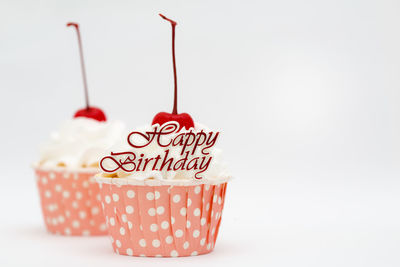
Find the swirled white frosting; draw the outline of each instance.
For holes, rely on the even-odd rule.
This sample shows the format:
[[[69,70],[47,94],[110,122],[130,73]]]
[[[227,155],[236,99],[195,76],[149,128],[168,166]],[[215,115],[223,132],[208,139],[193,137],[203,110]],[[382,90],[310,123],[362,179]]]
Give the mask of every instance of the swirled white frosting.
[[[51,134],[51,139],[40,148],[40,158],[39,163],[41,167],[52,167],[63,166],[69,168],[96,167],[104,152],[118,141],[123,134],[125,127],[123,123],[119,121],[114,121],[100,122],[94,119],[79,117],[64,122],[59,129]]]
[[[162,156],[165,154],[165,150],[169,150],[168,158],[173,158],[175,162],[183,158],[181,154],[182,146],[175,146],[161,147],[155,140],[143,148],[135,148],[129,145],[126,137],[111,148],[105,156],[110,156],[111,152],[117,153],[120,152],[134,152],[137,160],[140,154],[144,154],[143,158],[154,158],[159,155]],[[152,168],[146,168],[145,170],[129,172],[124,171],[120,169],[116,172],[120,178],[132,179],[142,181],[150,178],[154,178],[160,180],[197,180],[194,178],[197,171],[193,170],[179,170],[175,171],[164,168],[163,170],[152,170]],[[222,157],[222,151],[214,146],[212,146],[206,150],[212,158],[212,159],[207,170],[201,173],[201,179],[208,180],[217,180],[230,178],[230,174],[227,170],[226,165]],[[183,128],[179,132],[166,135],[162,135],[161,139],[163,144],[169,143],[169,141],[174,139],[179,134],[190,131]],[[132,130],[129,132],[139,132],[144,133],[154,131],[154,126],[150,125],[146,125]],[[191,130],[195,134],[202,130],[206,133],[210,132],[211,130],[201,124],[195,123],[195,127]],[[201,148],[205,147],[205,145],[201,145],[190,158],[205,156],[201,152]],[[109,169],[115,168],[116,164],[111,161],[104,161],[104,165]],[[104,171],[101,176],[106,177],[110,174]],[[124,159],[124,157],[114,156],[115,159]],[[147,142],[143,139],[143,144]]]

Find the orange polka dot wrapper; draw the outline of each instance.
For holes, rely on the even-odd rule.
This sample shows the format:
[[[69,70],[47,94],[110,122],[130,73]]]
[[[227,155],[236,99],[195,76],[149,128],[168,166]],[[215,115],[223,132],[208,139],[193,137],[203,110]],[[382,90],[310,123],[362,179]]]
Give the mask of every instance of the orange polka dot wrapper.
[[[102,211],[100,197],[101,199],[99,185],[94,181],[94,176],[97,172],[96,169],[89,170],[81,169],[83,170],[70,171],[60,168],[55,168],[54,170],[48,169],[35,168],[35,172],[38,186],[42,211],[46,227],[48,231],[55,234],[79,236],[106,235],[107,229]]]
[[[116,253],[124,255],[148,257],[174,257],[199,255],[211,252],[214,248],[220,226],[225,197],[227,181],[216,184],[178,185],[145,185],[126,182],[123,178],[100,178],[96,179],[100,183],[102,204],[113,248]]]

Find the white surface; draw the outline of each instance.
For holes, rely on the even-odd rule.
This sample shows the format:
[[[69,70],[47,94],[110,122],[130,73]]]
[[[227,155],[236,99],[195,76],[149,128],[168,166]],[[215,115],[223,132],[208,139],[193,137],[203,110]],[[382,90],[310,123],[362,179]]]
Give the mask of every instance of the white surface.
[[[282,1],[93,1],[64,0],[55,1],[1,0],[0,5],[0,99],[2,183],[0,187],[0,266],[83,266],[174,265],[178,262],[189,263],[193,266],[308,266],[399,266],[400,220],[398,209],[400,202],[400,65],[399,2],[386,0]],[[218,146],[223,149],[236,178],[227,189],[227,204],[216,250],[210,255],[181,259],[148,259],[124,257],[113,254],[107,238],[67,238],[48,235],[44,230],[32,171],[28,166],[38,158],[38,147],[63,120],[69,117],[84,104],[75,33],[64,25],[69,20],[81,22],[91,102],[104,109],[108,117],[123,120],[131,127],[150,122],[156,112],[172,110],[172,74],[170,48],[170,26],[157,16],[159,11],[177,20],[177,53],[179,88],[179,111],[189,113],[198,121],[223,131]]]

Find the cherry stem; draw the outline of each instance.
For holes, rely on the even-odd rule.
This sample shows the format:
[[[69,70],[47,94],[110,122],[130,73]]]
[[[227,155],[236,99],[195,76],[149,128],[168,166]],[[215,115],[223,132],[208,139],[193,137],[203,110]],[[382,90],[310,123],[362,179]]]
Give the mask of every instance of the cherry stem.
[[[79,48],[80,56],[81,69],[83,80],[85,94],[86,108],[88,111],[89,109],[89,99],[87,82],[85,66],[84,60],[82,43],[80,33],[79,24],[71,22],[69,23],[67,23],[67,27],[73,26],[74,27],[75,27],[77,34]]]
[[[174,80],[174,104],[172,114],[178,114],[177,109],[177,75],[176,68],[175,49],[175,28],[177,24],[176,22],[168,18],[161,14],[159,14],[162,18],[170,22],[172,27],[172,54],[173,62]]]

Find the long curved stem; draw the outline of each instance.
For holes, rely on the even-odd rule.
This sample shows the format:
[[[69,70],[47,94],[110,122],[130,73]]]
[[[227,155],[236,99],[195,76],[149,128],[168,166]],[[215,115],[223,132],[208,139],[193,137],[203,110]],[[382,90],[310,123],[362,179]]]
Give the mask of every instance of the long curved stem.
[[[172,27],[172,54],[173,62],[174,80],[174,104],[172,114],[178,114],[177,107],[177,76],[176,67],[175,48],[175,28],[177,24],[176,22],[168,18],[161,14],[159,14],[162,18],[170,22]]]
[[[84,88],[86,105],[86,109],[89,109],[89,99],[87,82],[85,66],[84,60],[82,43],[80,33],[79,24],[71,22],[69,23],[67,23],[67,27],[71,26],[75,27],[77,34],[79,48],[80,54],[81,71],[82,73]]]

